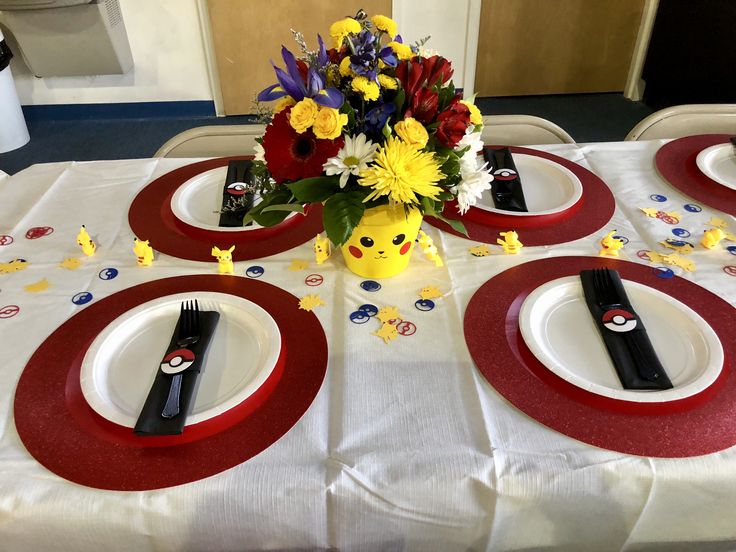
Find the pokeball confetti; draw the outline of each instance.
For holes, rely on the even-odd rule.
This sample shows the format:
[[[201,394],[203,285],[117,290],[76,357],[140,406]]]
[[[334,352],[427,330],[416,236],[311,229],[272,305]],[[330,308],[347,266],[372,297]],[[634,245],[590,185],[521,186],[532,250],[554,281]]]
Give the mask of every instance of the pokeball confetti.
[[[325,304],[319,295],[314,294],[312,295],[307,295],[301,298],[299,302],[299,309],[304,310],[310,312],[315,308],[319,306],[324,306]]]
[[[679,223],[681,219],[681,215],[676,212],[667,212],[659,210],[655,208],[640,208],[641,211],[647,216],[651,218],[655,218],[663,221],[668,224],[675,224]]]

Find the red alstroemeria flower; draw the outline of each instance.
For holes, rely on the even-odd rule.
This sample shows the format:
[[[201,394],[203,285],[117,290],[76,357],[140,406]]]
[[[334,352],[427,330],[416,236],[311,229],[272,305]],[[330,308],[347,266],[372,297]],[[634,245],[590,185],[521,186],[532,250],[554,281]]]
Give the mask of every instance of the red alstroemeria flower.
[[[276,182],[280,183],[318,176],[322,174],[324,164],[328,158],[335,156],[344,144],[342,136],[334,140],[317,139],[311,129],[299,134],[290,126],[288,119],[290,107],[276,114],[266,129],[263,140],[263,145],[265,152],[264,157],[270,173]]]
[[[421,88],[411,98],[411,102],[410,106],[405,113],[404,117],[412,117],[426,125],[432,123],[437,114],[439,103],[439,97],[437,93],[425,88]]]
[[[443,84],[449,80],[453,74],[453,70],[449,61],[437,55],[427,58],[415,57],[410,60],[406,60],[399,63],[396,69],[396,76],[400,81],[408,97],[414,96],[420,88],[430,88],[438,84]]]
[[[443,145],[450,148],[454,148],[463,137],[470,123],[470,112],[468,107],[456,100],[444,111],[437,117],[439,124],[435,135],[438,141]]]

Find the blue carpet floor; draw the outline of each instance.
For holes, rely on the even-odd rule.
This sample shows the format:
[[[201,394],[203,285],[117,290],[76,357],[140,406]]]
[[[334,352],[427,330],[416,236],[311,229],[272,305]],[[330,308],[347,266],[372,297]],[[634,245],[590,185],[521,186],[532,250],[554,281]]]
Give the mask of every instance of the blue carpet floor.
[[[0,155],[0,170],[13,174],[31,165],[38,163],[75,160],[79,161],[109,159],[143,158],[150,157],[166,140],[180,132],[193,127],[218,124],[240,124],[254,122],[251,116],[214,118],[176,118],[32,121],[28,125],[31,141],[22,148]],[[593,94],[589,95],[536,96],[505,98],[484,98],[475,100],[483,114],[525,114],[543,117],[561,126],[578,142],[613,141],[621,140],[636,123],[650,113],[651,109],[641,103],[628,101],[620,94]]]

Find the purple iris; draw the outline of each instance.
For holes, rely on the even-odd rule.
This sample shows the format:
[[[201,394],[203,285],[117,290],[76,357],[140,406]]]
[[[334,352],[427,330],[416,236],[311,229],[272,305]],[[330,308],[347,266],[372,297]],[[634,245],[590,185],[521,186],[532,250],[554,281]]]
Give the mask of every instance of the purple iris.
[[[317,104],[327,107],[338,109],[344,104],[344,95],[334,87],[325,88],[324,66],[327,62],[327,55],[320,37],[320,51],[317,56],[316,65],[307,70],[306,80],[301,74],[297,61],[291,52],[282,45],[282,57],[285,63],[286,71],[273,64],[278,83],[270,86],[259,93],[257,97],[258,101],[272,101],[288,95],[298,102],[305,98],[312,98]]]
[[[352,53],[350,57],[351,63],[350,67],[356,74],[364,76],[371,80],[375,80],[377,75],[377,59],[381,59],[386,65],[393,67],[397,65],[398,61],[391,47],[385,47],[377,53],[376,48],[376,35],[364,29],[358,36],[356,42],[350,41],[350,45]]]

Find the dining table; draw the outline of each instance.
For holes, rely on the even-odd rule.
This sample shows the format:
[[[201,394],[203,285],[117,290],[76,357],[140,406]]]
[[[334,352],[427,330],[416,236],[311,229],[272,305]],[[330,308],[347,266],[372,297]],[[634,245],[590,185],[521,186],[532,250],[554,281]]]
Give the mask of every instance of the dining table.
[[[678,153],[663,158],[677,140],[527,145],[511,151],[557,164],[580,179],[583,194],[565,214],[539,221],[482,213],[467,222],[468,236],[427,218],[421,228],[437,247],[442,263],[436,263],[416,244],[408,269],[389,279],[364,278],[350,272],[336,247],[327,260],[315,258],[314,239],[321,230],[319,214],[293,215],[288,239],[276,232],[248,242],[232,234],[199,232],[179,223],[169,204],[181,185],[228,163],[221,159],[133,159],[35,164],[0,182],[0,551],[347,550],[487,551],[494,550],[733,550],[736,543],[736,254],[734,202],[677,185]],[[178,437],[142,438],[108,412],[118,405],[115,384],[147,391],[170,336],[154,354],[129,350],[128,343],[148,343],[145,313],[169,296],[176,305],[183,298],[225,304],[219,324],[229,332],[239,329],[222,321],[242,303],[255,304],[274,320],[283,346],[269,387],[244,411],[236,399]],[[551,357],[567,359],[586,374],[586,359],[600,345],[591,319],[570,320],[564,302],[581,302],[575,289],[580,271],[603,267],[619,271],[664,363],[711,375],[693,391],[659,400],[625,390],[596,391],[596,383],[547,367]],[[225,336],[210,354],[234,364],[248,360],[250,352]],[[223,273],[210,248],[233,246],[233,274]],[[155,253],[150,267],[138,263],[134,239],[148,240]],[[509,253],[499,244],[500,232],[516,231],[522,248]],[[710,249],[701,244],[705,232],[717,228],[726,236]],[[96,247],[86,256],[77,241],[82,224]],[[557,340],[540,348],[526,343],[533,331]],[[378,312],[388,312],[397,332],[384,335]],[[608,236],[623,246],[611,253],[600,244]],[[207,366],[199,376],[203,388],[218,366]],[[104,363],[89,352],[109,349]],[[105,372],[107,364],[118,367],[115,381]]]

